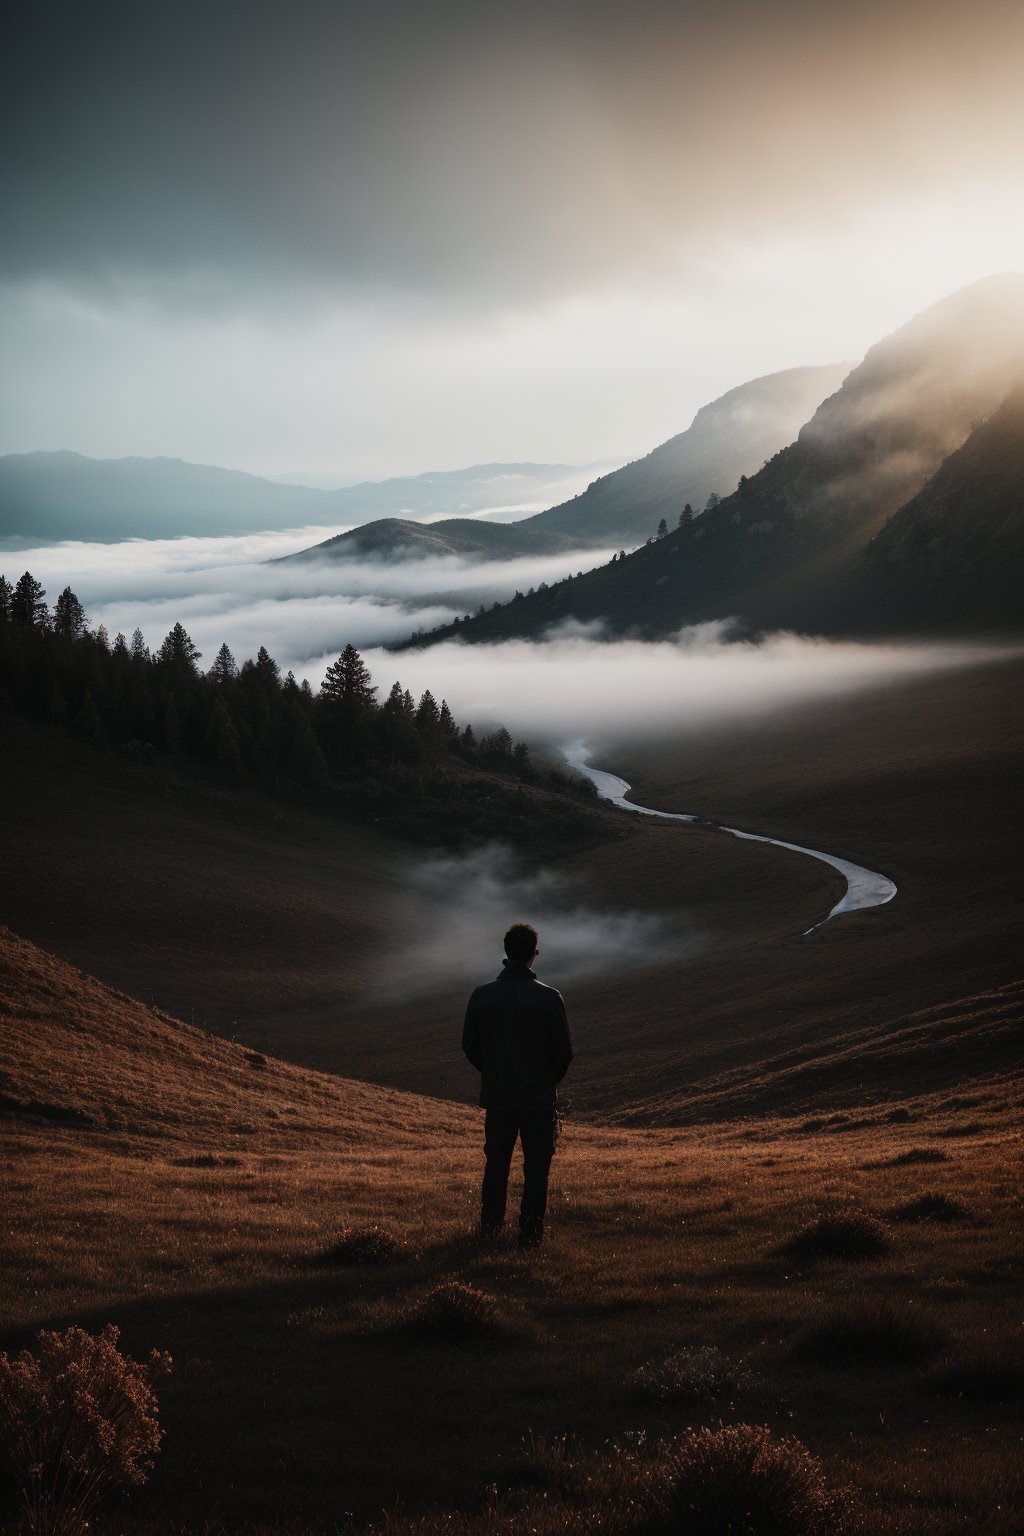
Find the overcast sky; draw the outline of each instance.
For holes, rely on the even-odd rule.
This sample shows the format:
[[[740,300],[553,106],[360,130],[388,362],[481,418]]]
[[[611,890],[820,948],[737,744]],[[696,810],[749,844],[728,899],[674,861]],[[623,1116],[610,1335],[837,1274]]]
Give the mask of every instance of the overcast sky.
[[[192,0],[21,0],[0,56],[0,451],[68,447],[95,455],[168,454],[266,472],[381,476],[497,459],[581,462],[643,451],[686,425],[698,406],[747,378],[797,364],[859,358],[872,341],[951,289],[993,272],[1024,267],[1020,147],[1024,140],[1024,7],[1016,0],[773,0],[466,3]]]

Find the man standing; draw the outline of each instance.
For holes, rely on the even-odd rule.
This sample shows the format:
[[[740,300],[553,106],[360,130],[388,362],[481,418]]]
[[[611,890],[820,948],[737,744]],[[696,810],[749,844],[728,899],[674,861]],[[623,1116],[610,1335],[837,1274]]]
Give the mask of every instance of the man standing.
[[[504,1223],[510,1165],[517,1138],[522,1142],[524,1181],[520,1215],[519,1245],[533,1247],[542,1241],[549,1170],[555,1147],[557,1086],[567,1071],[573,1052],[564,1004],[560,992],[539,982],[531,967],[538,953],[538,934],[530,923],[513,923],[503,938],[506,958],[498,978],[475,989],[468,1003],[463,1035],[463,1051],[481,1075],[480,1105],[485,1108],[485,1172],[483,1181],[481,1223],[484,1236],[494,1237]]]

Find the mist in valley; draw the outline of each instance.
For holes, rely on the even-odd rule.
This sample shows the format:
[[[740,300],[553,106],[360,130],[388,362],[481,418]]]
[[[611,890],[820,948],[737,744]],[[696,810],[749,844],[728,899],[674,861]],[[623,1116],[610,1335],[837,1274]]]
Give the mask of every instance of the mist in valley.
[[[708,936],[692,913],[662,911],[646,912],[621,906],[597,907],[580,882],[564,871],[525,862],[508,847],[497,843],[467,853],[416,859],[404,868],[401,914],[396,926],[396,946],[383,969],[388,974],[375,995],[382,1002],[450,990],[454,978],[485,980],[500,969],[502,935],[512,921],[530,920],[540,934],[539,974],[558,978],[559,985],[686,958],[701,952]]]

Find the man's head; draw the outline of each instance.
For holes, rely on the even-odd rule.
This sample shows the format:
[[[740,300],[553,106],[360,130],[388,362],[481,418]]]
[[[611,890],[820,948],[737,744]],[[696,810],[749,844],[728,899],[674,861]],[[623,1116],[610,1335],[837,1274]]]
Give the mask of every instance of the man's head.
[[[530,965],[538,952],[538,935],[536,929],[528,922],[516,922],[508,929],[504,937],[504,947],[506,955],[511,962]]]

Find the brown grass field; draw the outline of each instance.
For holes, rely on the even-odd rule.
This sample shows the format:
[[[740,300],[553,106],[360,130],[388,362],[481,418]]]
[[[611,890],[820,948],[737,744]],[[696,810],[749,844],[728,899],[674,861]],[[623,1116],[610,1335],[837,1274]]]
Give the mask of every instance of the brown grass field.
[[[577,1044],[569,1119],[554,1167],[550,1242],[535,1256],[473,1242],[481,1154],[479,1115],[456,1047],[467,978],[398,1006],[365,997],[423,920],[401,900],[407,854],[372,831],[326,828],[313,814],[154,779],[141,790],[127,769],[26,737],[5,747],[3,935],[0,941],[0,1220],[3,1226],[0,1349],[22,1347],[41,1326],[118,1324],[133,1355],[169,1349],[175,1370],[159,1390],[165,1441],[149,1484],[107,1517],[103,1528],[151,1533],[446,1529],[462,1534],[644,1529],[644,1496],[691,1426],[762,1425],[809,1446],[833,1488],[854,1490],[856,1530],[898,1536],[1017,1532],[1022,1518],[1020,1408],[1024,1398],[1019,1132],[1024,996],[1020,967],[1019,663],[1007,663],[812,710],[721,736],[610,744],[607,766],[633,779],[639,798],[830,848],[893,874],[901,890],[892,906],[799,938],[836,897],[829,872],[799,857],[737,843],[704,829],[606,819],[607,833],[561,862],[595,903],[699,916],[701,950],[574,987],[568,996]]]

